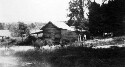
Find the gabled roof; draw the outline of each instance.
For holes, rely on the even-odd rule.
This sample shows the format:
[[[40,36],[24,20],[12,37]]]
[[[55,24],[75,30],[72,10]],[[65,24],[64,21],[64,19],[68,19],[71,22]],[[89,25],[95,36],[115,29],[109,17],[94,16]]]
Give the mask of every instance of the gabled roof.
[[[72,31],[74,31],[74,29],[68,26],[66,23],[62,22],[49,22],[44,26],[42,27],[44,27],[49,23],[51,23],[57,27],[58,28],[64,29]],[[42,29],[42,28],[41,27],[41,29]]]
[[[4,36],[9,37],[11,36],[11,32],[8,30],[0,30],[0,36]]]

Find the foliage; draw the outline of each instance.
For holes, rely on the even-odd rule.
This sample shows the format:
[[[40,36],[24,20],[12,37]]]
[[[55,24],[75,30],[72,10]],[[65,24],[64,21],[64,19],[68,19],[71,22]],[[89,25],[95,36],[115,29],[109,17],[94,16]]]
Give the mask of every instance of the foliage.
[[[0,23],[0,30],[3,30],[4,28],[4,23]]]
[[[19,31],[19,23],[23,23],[22,26],[23,24],[25,28],[26,26],[25,30],[26,28],[25,33],[27,35],[29,35],[30,30],[35,29],[40,29],[43,25],[44,27],[45,23],[37,22],[36,22],[29,24],[25,24],[25,22],[16,22],[18,23],[12,22],[14,23],[1,23],[0,27],[2,27],[0,29],[3,30],[3,29],[8,30],[10,31],[12,36],[14,37],[18,37],[21,36],[20,32],[22,31]]]
[[[18,32],[19,36],[21,36],[22,38],[23,34],[27,34],[28,35],[29,34],[29,30],[27,26],[27,25],[22,22],[18,22]]]
[[[113,32],[115,36],[119,35],[123,35],[124,34],[123,30],[124,32],[124,25],[125,23],[123,22],[124,20],[125,12],[124,8],[125,10],[125,1],[123,0],[112,0],[114,1],[110,0],[112,1],[109,0],[108,4],[104,4],[104,2],[101,6],[95,2],[91,3],[91,6],[89,6],[89,30],[92,34],[96,36],[101,35],[106,32]]]
[[[18,57],[24,58],[23,59],[23,61],[26,62],[31,62],[33,66],[35,66],[39,67],[45,64],[39,64],[44,62],[47,63],[46,66],[49,65],[56,67],[124,67],[125,65],[125,48],[120,48],[114,49],[108,48],[110,49],[95,49],[83,47],[67,47],[69,48],[64,48],[56,50],[55,52],[51,52],[40,50],[39,51],[31,50],[23,52],[18,52],[14,54]]]
[[[124,44],[125,42],[125,36],[118,36],[120,37],[116,37],[112,38],[115,40],[113,40],[115,44]]]
[[[32,23],[27,26],[31,29],[37,28],[36,27],[35,23]]]
[[[8,30],[10,30],[12,34],[13,37],[15,37],[19,36],[17,30],[18,32],[18,25],[13,23],[14,24],[8,24],[7,26]]]
[[[69,2],[69,11],[71,12],[68,16],[71,18],[69,19],[67,24],[70,26],[74,26],[77,28],[75,29],[80,29],[80,30],[84,29],[88,30],[88,21],[84,16],[84,12],[85,10],[84,9],[86,6],[87,8],[90,2],[90,0],[73,0]],[[88,1],[87,2],[85,5],[84,1]]]

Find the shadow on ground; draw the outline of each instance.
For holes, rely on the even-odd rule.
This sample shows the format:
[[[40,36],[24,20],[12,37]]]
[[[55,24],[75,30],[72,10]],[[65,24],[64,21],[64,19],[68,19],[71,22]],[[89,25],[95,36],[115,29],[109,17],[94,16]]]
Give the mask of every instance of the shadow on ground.
[[[19,57],[22,57],[23,60],[21,61],[27,62],[34,63],[33,65],[37,67],[41,67],[40,65],[46,64],[46,66],[44,67],[125,67],[125,49],[124,47],[118,48],[119,47],[114,47],[106,49],[95,49],[83,47],[67,47],[69,48],[64,48],[56,50],[53,52],[42,52],[42,50],[31,50],[24,52],[17,52],[15,55]]]

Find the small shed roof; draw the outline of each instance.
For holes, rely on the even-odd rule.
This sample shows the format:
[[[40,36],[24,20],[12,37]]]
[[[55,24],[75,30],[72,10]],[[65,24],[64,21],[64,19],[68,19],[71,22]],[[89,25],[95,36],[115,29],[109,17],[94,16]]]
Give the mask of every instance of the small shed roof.
[[[37,34],[42,33],[42,30],[33,30],[29,32],[31,32],[31,34]]]
[[[74,29],[68,26],[66,23],[62,22],[48,22],[51,23],[57,27],[62,29],[71,30],[69,31],[74,31]],[[45,27],[44,25],[43,27]],[[46,25],[47,25],[47,24],[46,23]],[[42,29],[42,28],[41,27],[41,29]]]
[[[8,30],[0,30],[0,37],[7,36],[5,37],[10,37],[11,36],[11,32]]]

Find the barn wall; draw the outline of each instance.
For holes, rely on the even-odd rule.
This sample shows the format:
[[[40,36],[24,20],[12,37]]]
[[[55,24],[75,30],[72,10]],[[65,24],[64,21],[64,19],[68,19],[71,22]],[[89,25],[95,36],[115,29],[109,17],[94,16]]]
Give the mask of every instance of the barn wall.
[[[78,36],[75,32],[66,30],[62,30],[62,40],[70,40],[68,41],[73,42],[77,40]]]
[[[46,39],[51,39],[55,42],[60,42],[61,36],[61,29],[58,28],[52,24],[47,24],[43,29],[43,37]]]
[[[54,43],[57,43],[55,44],[62,42],[64,40],[68,41],[67,40],[70,42],[75,42],[73,41],[77,40],[78,36],[76,33],[65,29],[61,29],[54,25],[50,22],[51,23],[46,24],[43,28],[41,28],[43,31],[43,38],[46,39],[50,39],[54,41]]]

